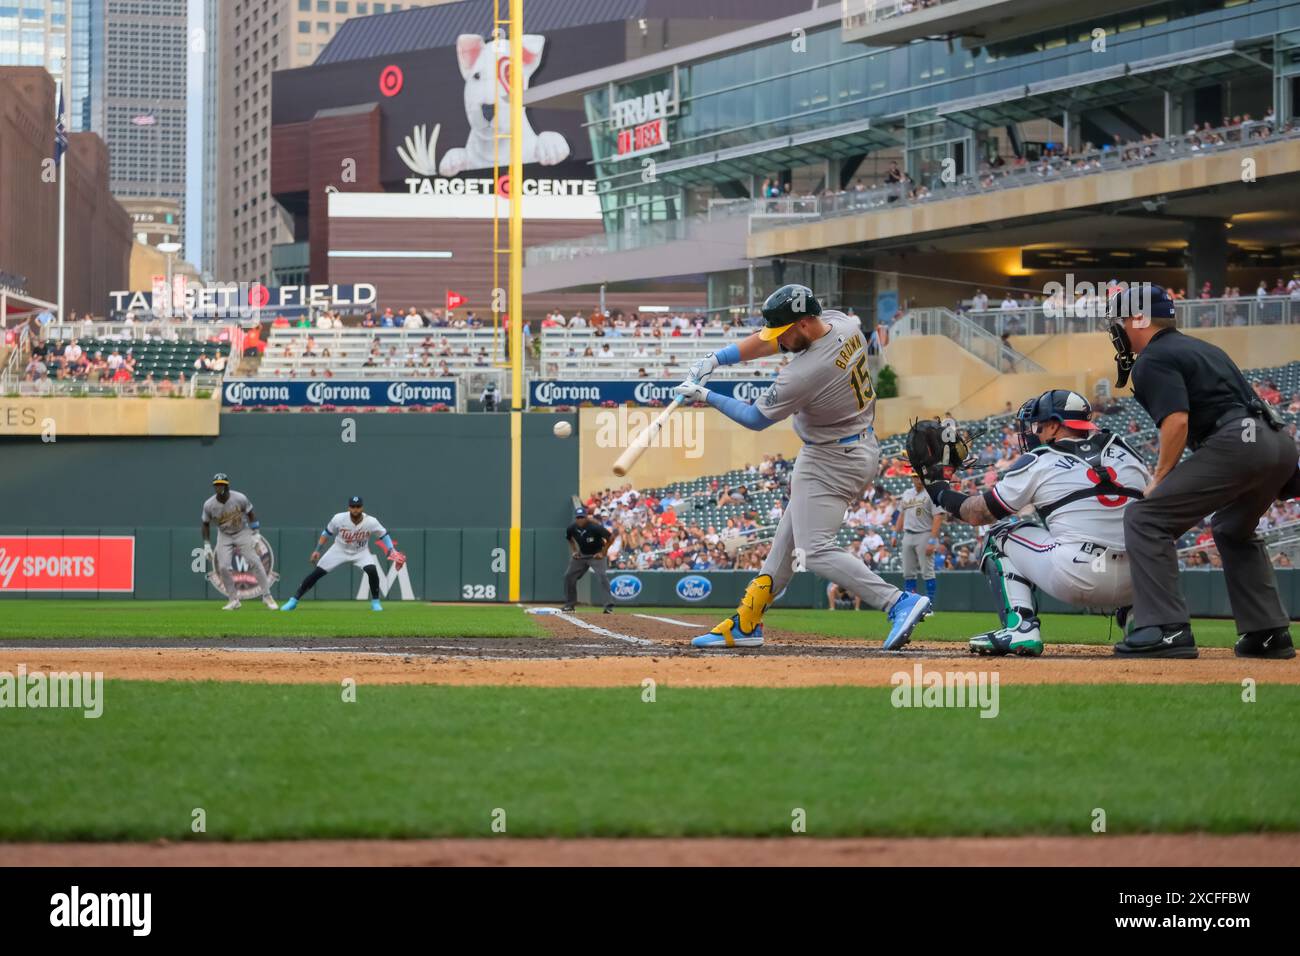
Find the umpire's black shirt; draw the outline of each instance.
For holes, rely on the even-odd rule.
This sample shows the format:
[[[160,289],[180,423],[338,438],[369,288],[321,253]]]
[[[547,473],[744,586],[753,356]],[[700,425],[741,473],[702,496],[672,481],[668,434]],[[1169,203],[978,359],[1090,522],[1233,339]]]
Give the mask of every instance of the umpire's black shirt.
[[[580,527],[576,522],[570,525],[566,532],[566,538],[577,543],[579,552],[583,556],[589,557],[599,555],[603,548],[605,540],[612,537],[609,531],[596,521],[589,520],[584,527]]]
[[[1189,413],[1188,439],[1193,448],[1198,446],[1214,433],[1216,422],[1233,409],[1244,409],[1251,398],[1242,391],[1244,378],[1229,356],[1218,347],[1168,328],[1157,333],[1139,355],[1133,369],[1133,388],[1135,397],[1158,426],[1169,415],[1180,411]]]

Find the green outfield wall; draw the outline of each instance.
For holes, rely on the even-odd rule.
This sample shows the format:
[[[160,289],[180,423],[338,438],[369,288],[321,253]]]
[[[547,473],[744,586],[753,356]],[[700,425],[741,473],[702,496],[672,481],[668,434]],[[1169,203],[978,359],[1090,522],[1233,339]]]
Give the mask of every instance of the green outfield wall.
[[[36,438],[0,438],[0,495],[7,513],[0,537],[0,598],[217,599],[198,564],[200,506],[211,492],[211,474],[221,470],[253,501],[274,556],[277,598],[288,597],[310,568],[308,559],[322,525],[355,493],[365,497],[367,510],[385,522],[409,560],[405,579],[384,576],[389,599],[502,602],[506,597],[510,475],[509,414],[268,414],[224,414],[216,437],[63,438],[48,443]],[[579,483],[579,442],[554,437],[552,426],[564,415],[523,415],[523,520],[521,589],[523,601],[560,602],[568,549],[562,533],[571,520],[572,496]],[[16,591],[5,587],[6,561],[14,558],[19,538],[30,535],[87,537],[122,535],[134,538],[131,591]],[[626,578],[615,597],[618,605],[723,608],[736,605],[751,573],[612,572],[611,579]],[[994,610],[983,576],[973,572],[940,574],[938,610]],[[1230,612],[1221,571],[1184,572],[1183,591],[1195,616],[1224,616]],[[349,565],[330,574],[315,588],[316,599],[345,599],[357,596],[363,577]],[[825,581],[799,573],[780,603],[785,606],[826,607]],[[1278,571],[1279,586],[1293,618],[1300,614],[1300,571]],[[579,585],[580,599],[590,600],[590,576]],[[1045,597],[1044,611],[1069,610]],[[897,585],[901,575],[885,575]]]

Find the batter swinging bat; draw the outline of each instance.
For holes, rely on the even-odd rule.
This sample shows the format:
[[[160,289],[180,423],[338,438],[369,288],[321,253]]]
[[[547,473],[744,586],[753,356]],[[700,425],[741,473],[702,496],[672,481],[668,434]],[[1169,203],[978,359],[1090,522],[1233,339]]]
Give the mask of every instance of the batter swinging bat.
[[[677,395],[663,411],[644,429],[637,436],[623,453],[616,461],[613,467],[614,474],[619,477],[625,476],[639,459],[646,449],[653,438],[658,433],[674,410],[681,404],[683,396]]]

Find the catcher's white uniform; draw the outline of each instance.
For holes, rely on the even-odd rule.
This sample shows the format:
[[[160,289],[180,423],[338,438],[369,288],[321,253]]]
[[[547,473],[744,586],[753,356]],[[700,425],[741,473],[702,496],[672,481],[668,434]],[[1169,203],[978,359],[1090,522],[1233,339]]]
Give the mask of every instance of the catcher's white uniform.
[[[1119,489],[1142,491],[1152,476],[1142,458],[1118,437],[1101,431],[1087,440],[1057,442],[1037,447],[1020,458],[984,496],[994,516],[1005,517],[1033,508],[1041,523],[1011,520],[1001,521],[990,529],[984,557],[986,574],[1001,576],[1006,602],[1014,610],[1035,611],[1031,588],[1035,586],[1063,602],[1092,609],[1111,610],[1132,604],[1132,589],[1124,542],[1123,512],[1133,498]],[[1096,459],[1106,471],[1102,476],[1087,458]]]
[[[360,523],[354,523],[349,512],[345,511],[332,516],[323,532],[335,539],[317,563],[317,569],[327,572],[348,562],[360,568],[378,567],[376,557],[370,549],[371,536],[382,538],[387,532],[384,526],[373,516],[363,513]]]

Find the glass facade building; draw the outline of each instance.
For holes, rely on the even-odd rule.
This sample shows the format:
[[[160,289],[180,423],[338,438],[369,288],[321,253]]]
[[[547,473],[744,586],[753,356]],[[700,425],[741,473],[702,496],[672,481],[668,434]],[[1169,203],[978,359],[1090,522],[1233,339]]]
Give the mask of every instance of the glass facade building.
[[[923,40],[880,49],[845,40],[838,19],[798,36],[789,35],[587,91],[585,104],[607,230],[616,231],[703,212],[709,199],[751,196],[768,175],[804,191],[844,188],[833,177],[851,175],[865,156],[897,157],[918,182],[937,176],[948,159],[959,174],[972,170],[1012,122],[996,111],[951,111],[953,105],[1058,81],[1070,95],[1036,104],[1042,119],[1065,125],[1079,141],[1100,145],[1118,134],[1164,133],[1244,111],[1259,116],[1272,105],[1281,120],[1291,117],[1295,77],[1288,53],[1300,36],[1300,0],[1165,0],[975,48],[943,40]],[[625,108],[665,90],[676,100],[661,135],[667,146],[618,158]],[[1146,80],[1119,86],[1089,81],[1125,64],[1149,64]]]

